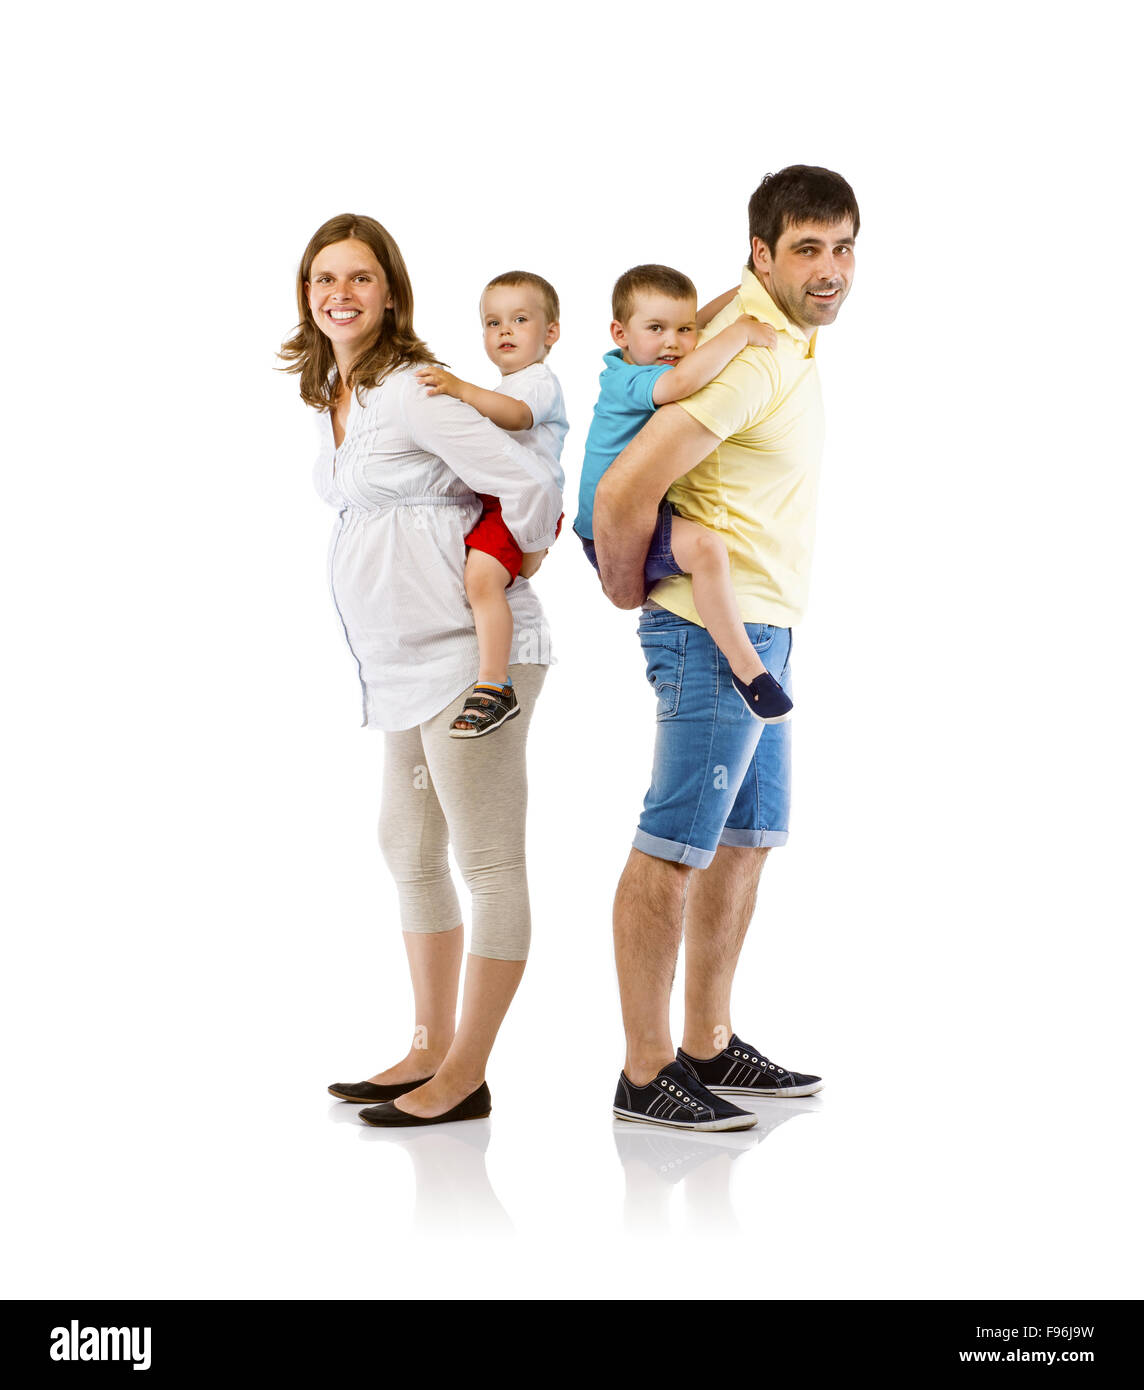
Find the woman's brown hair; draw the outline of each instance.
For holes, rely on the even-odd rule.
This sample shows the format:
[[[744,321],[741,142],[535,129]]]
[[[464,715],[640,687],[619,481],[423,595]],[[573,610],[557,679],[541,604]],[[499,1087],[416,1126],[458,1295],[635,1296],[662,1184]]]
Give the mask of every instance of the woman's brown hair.
[[[331,411],[342,387],[331,343],[314,322],[308,303],[307,288],[313,262],[320,251],[338,242],[354,239],[368,245],[386,276],[393,307],[385,309],[376,341],[352,363],[346,388],[356,391],[377,385],[394,369],[409,364],[437,364],[437,360],[413,329],[413,295],[407,268],[395,240],[379,222],[367,216],[341,214],[325,222],[311,238],[300,263],[296,287],[300,321],[295,334],[284,342],[278,356],[289,365],[279,369],[301,376],[300,393],[305,403],[323,411]]]

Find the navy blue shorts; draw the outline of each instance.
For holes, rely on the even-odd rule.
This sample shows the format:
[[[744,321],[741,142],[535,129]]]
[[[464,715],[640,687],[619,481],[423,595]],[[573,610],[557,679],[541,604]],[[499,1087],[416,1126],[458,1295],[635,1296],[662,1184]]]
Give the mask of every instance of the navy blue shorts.
[[[673,509],[665,499],[660,505],[648,553],[645,560],[644,575],[645,596],[655,584],[664,579],[684,573],[673,557],[671,545],[671,537]],[[599,570],[593,541],[580,536],[586,557],[599,574]]]

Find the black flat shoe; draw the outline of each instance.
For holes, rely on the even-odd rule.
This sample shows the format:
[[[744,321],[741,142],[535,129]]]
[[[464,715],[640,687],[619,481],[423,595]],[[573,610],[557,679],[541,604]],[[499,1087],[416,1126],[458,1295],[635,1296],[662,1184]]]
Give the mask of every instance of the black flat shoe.
[[[344,1101],[357,1102],[388,1102],[424,1084],[428,1081],[431,1077],[390,1085],[378,1085],[370,1082],[352,1083],[336,1083],[327,1088],[330,1094]]]
[[[483,1118],[491,1114],[491,1095],[485,1082],[480,1087],[454,1107],[438,1116],[422,1117],[400,1110],[391,1102],[377,1105],[359,1112],[359,1117],[367,1124],[379,1127],[423,1126]]]

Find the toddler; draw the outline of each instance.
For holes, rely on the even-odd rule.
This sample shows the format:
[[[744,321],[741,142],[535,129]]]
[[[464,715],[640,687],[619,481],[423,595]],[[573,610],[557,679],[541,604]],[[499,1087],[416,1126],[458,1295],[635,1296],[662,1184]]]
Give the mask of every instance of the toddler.
[[[586,443],[575,530],[591,563],[598,570],[592,531],[595,491],[603,474],[659,406],[682,399],[710,383],[737,354],[748,346],[774,348],[778,341],[775,328],[745,315],[697,347],[698,330],[735,296],[732,290],[697,312],[697,291],[688,277],[664,265],[640,265],[621,275],[613,290],[611,335],[618,348],[605,354],[598,399]],[[730,665],[734,686],[751,713],[767,724],[788,719],[793,703],[761,662],[743,623],[732,583],[727,548],[718,534],[678,514],[663,499],[645,566],[645,588],[673,574],[691,574],[695,610]]]
[[[461,380],[437,365],[424,368],[417,374],[432,395],[446,394],[462,400],[534,452],[562,483],[559,460],[568,425],[560,384],[545,362],[549,350],[559,337],[559,302],[554,288],[539,275],[517,271],[494,277],[480,296],[485,352],[501,373],[501,383],[491,391]],[[478,681],[449,733],[452,738],[475,738],[491,733],[520,711],[508,672],[514,623],[505,591],[519,575],[529,578],[539,567],[545,552],[523,554],[503,522],[497,497],[481,494],[482,514],[466,538],[465,589],[473,614],[479,649]]]

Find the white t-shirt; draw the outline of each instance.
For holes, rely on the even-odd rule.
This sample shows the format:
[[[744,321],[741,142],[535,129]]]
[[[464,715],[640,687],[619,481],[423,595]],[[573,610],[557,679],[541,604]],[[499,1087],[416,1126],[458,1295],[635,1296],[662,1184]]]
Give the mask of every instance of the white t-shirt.
[[[526,448],[462,402],[445,395],[429,397],[412,367],[399,369],[351,401],[343,444],[335,449],[331,416],[325,412],[317,416],[321,445],[313,476],[320,495],[339,512],[329,551],[330,589],[363,685],[363,724],[374,729],[397,730],[413,727],[438,713],[475,681],[480,669],[478,643],[464,587],[465,537],[482,512],[477,492],[498,495],[506,525],[522,550],[543,550],[553,544],[562,495],[544,451]],[[505,591],[515,624],[511,662],[547,664],[553,660],[544,612],[526,580],[520,579]]]
[[[534,422],[529,430],[507,432],[516,441],[540,455],[551,465],[554,480],[559,488],[563,488],[564,476],[559,464],[563,443],[569,427],[561,388],[557,378],[546,364],[539,362],[503,377],[494,389],[498,393],[521,401],[529,407]]]

